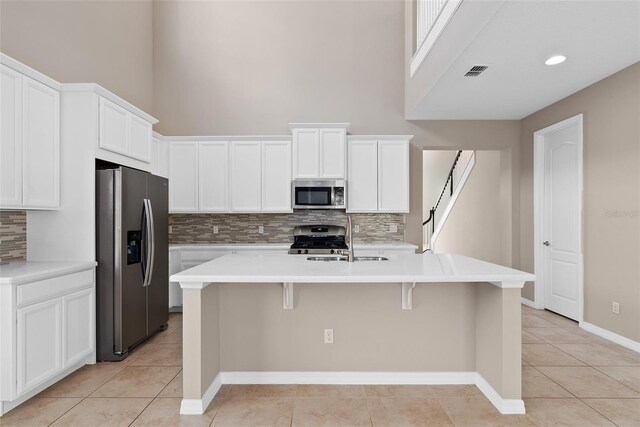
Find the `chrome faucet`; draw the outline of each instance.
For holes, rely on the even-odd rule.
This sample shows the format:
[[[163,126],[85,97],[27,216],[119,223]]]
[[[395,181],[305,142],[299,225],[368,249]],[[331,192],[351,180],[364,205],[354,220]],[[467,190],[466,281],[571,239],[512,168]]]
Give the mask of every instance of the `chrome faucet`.
[[[347,217],[347,235],[349,243],[348,246],[348,250],[341,250],[338,252],[340,255],[347,256],[348,262],[354,262],[354,249],[352,233],[352,220],[350,214]]]

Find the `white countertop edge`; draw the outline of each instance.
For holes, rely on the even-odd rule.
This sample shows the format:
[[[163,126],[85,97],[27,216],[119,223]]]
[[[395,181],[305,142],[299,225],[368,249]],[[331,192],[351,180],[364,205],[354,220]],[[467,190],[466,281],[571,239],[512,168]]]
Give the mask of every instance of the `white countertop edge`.
[[[180,283],[181,289],[202,289],[211,284],[232,284],[247,283],[278,284],[282,283],[305,284],[333,284],[337,283],[352,284],[383,284],[406,283],[427,284],[450,283],[490,283],[502,289],[522,289],[525,283],[534,280],[534,275],[530,277],[494,277],[462,276],[451,278],[436,276],[429,278],[422,276],[416,277],[408,276],[404,277],[366,276],[353,277],[349,276],[314,277],[302,276],[295,276],[279,278],[273,278],[261,277],[259,283],[250,277],[224,276],[217,276],[215,281],[211,281],[205,277],[199,276],[183,276],[180,281],[174,280],[174,276],[170,276],[170,281]]]
[[[93,261],[89,262],[55,261],[18,261],[0,265],[0,284],[5,285],[16,285],[44,280],[56,277],[91,269],[97,266],[97,262]]]

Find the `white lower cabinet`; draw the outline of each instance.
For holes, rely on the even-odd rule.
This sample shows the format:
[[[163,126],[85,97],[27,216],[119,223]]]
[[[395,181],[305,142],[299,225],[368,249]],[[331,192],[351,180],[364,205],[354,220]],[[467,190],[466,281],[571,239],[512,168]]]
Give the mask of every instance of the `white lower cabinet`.
[[[95,360],[95,275],[93,266],[88,269],[31,282],[15,284],[3,284],[0,293],[0,356],[2,376],[0,378],[0,415],[2,410],[20,403],[46,387],[56,378],[60,378],[89,361]]]
[[[62,367],[61,349],[62,345],[62,300],[58,298],[17,309],[17,394],[20,395],[43,382],[61,371]]]
[[[93,287],[67,295],[62,298],[63,307],[62,322],[62,341],[63,345],[62,352],[63,367],[68,367],[80,361],[91,354],[94,350],[95,334],[94,320],[95,294]]]

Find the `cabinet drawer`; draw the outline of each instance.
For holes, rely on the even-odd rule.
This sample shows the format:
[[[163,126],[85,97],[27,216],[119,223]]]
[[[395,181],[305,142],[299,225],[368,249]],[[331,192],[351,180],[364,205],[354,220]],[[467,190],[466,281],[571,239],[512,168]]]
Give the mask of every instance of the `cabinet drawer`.
[[[19,307],[48,299],[90,286],[94,283],[94,271],[92,269],[34,282],[28,283],[17,287],[16,302]]]

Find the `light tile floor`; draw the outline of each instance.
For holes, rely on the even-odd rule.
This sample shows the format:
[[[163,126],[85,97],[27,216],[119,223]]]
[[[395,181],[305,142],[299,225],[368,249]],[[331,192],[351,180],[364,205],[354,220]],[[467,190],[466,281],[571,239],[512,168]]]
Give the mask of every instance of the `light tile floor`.
[[[84,367],[0,419],[0,426],[170,426],[419,426],[427,425],[450,426],[640,426],[640,355],[579,329],[576,323],[552,313],[523,306],[523,396],[527,410],[526,416],[501,416],[475,386],[378,386],[268,385],[224,386],[203,416],[182,416],[178,414],[182,392],[181,315],[171,315],[168,330],[158,334],[120,363],[103,363]]]

